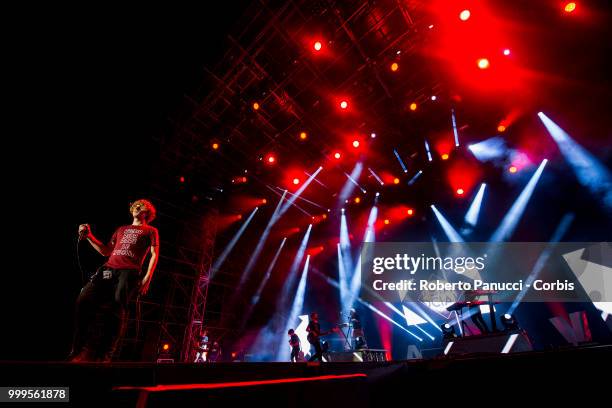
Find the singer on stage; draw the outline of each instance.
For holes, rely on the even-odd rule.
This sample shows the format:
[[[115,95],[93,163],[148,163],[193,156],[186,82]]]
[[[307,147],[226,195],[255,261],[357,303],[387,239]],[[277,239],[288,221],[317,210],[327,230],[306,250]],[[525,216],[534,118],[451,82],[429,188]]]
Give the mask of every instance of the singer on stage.
[[[155,207],[149,201],[142,199],[131,204],[130,210],[133,220],[131,225],[125,225],[116,229],[108,245],[104,244],[93,235],[88,224],[79,225],[79,237],[88,241],[95,250],[109,259],[97,271],[82,289],[77,299],[75,329],[72,349],[69,359],[74,362],[91,361],[112,361],[118,345],[125,329],[127,306],[131,298],[138,292],[142,295],[147,293],[159,257],[159,238],[157,229],[149,225],[156,215]],[[99,323],[97,328],[104,327],[99,336],[92,336],[92,325]],[[151,255],[144,275],[142,271],[142,265],[149,251]],[[101,322],[96,322],[96,317],[101,317]]]

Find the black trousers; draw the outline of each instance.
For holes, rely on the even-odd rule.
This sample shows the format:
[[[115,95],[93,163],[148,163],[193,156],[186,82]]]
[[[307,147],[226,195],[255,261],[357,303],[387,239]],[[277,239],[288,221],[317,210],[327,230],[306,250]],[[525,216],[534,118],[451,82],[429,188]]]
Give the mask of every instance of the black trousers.
[[[483,317],[479,306],[473,306],[469,308],[472,313],[473,313],[471,317],[472,322],[474,323],[481,333],[488,333],[489,331],[488,327]]]
[[[71,356],[86,352],[86,359],[94,360],[99,359],[111,360],[115,353],[119,342],[125,330],[128,303],[136,293],[140,282],[140,271],[132,269],[113,269],[101,266],[81,290],[76,302],[75,328]]]
[[[311,355],[311,356],[308,361],[311,362],[317,360],[321,362],[322,360],[322,352],[323,354],[322,347],[320,342],[321,341],[317,339],[316,341],[310,343],[315,349],[315,354]]]
[[[293,362],[297,362],[299,358],[300,348],[301,347],[292,347],[290,361]]]

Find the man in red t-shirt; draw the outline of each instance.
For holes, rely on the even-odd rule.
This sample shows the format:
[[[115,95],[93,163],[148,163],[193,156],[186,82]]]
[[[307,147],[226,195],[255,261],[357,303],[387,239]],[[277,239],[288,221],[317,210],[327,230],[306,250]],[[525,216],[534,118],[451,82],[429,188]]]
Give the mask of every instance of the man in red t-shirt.
[[[137,290],[143,295],[147,293],[159,257],[159,238],[157,229],[149,225],[156,215],[155,207],[147,200],[140,199],[131,205],[130,210],[133,220],[132,224],[119,227],[114,233],[108,245],[104,244],[93,235],[88,224],[79,225],[79,235],[81,239],[87,239],[94,249],[102,255],[108,257],[106,263],[96,272],[82,289],[77,300],[75,332],[70,360],[74,362],[89,361],[111,361],[125,329],[127,305]],[[90,328],[98,314],[103,315],[102,322],[104,329],[101,337],[97,341],[90,336]],[[151,255],[143,277],[142,266],[149,251]]]

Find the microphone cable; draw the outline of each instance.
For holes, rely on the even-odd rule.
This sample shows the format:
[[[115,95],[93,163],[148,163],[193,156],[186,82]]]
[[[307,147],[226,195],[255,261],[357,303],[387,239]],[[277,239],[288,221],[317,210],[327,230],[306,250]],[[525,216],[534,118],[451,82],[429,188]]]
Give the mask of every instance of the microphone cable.
[[[81,240],[80,236],[78,236],[76,242],[76,255],[78,267],[80,271],[81,275],[81,278],[82,288],[85,284],[85,273],[82,267],[81,261],[80,258],[80,245],[79,245],[82,240]]]

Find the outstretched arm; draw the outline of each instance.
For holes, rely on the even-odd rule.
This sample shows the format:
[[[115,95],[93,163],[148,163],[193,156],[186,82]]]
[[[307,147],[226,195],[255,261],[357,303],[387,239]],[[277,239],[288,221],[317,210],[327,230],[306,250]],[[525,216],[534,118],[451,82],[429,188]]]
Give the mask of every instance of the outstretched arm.
[[[93,235],[90,228],[89,224],[81,224],[79,227],[79,233],[82,237],[87,239],[94,249],[102,255],[105,256],[110,256],[112,249],[111,247],[104,244]]]

